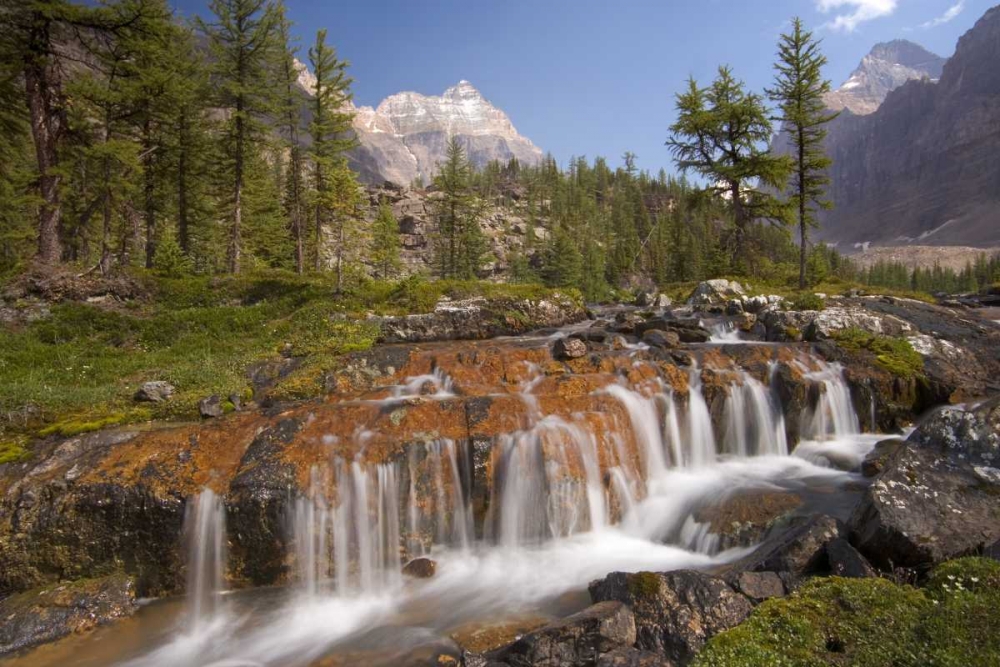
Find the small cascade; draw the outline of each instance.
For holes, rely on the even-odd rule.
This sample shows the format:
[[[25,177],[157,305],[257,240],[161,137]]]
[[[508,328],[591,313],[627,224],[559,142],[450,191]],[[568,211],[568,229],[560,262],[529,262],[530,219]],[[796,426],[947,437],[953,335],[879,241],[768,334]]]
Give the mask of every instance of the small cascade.
[[[680,531],[679,543],[689,550],[705,554],[714,554],[718,552],[720,540],[719,536],[711,531],[710,524],[697,522],[692,515],[688,515],[683,524]]]
[[[211,490],[206,488],[187,502],[185,507],[184,528],[188,543],[187,578],[187,592],[188,620],[191,631],[196,633],[205,627],[222,609],[221,593],[224,585],[224,571],[226,559],[225,544],[225,507],[222,499]]]
[[[725,432],[723,445],[725,452],[742,457],[760,455],[788,455],[788,448],[783,414],[773,400],[771,393],[764,385],[744,371],[740,371],[741,383],[731,387],[725,408]]]
[[[435,367],[431,373],[408,377],[404,384],[394,387],[392,397],[396,399],[421,395],[436,398],[448,398],[454,396],[454,384],[451,378],[439,367]]]
[[[349,464],[339,460],[335,466],[336,502],[330,504],[316,485],[318,474],[314,472],[314,485],[312,498],[298,497],[293,505],[291,521],[295,546],[296,566],[301,588],[306,595],[314,595],[328,591],[331,587],[340,594],[376,592],[394,587],[400,582],[400,531],[397,470],[394,464],[363,465],[356,461]]]
[[[736,344],[748,342],[742,339],[739,330],[730,322],[723,321],[710,325],[708,328],[710,335],[709,342],[717,344]]]
[[[684,465],[697,467],[706,465],[714,461],[716,456],[716,443],[711,415],[703,395],[700,369],[697,364],[693,364],[689,373],[689,392],[685,441],[688,447],[684,453]]]
[[[842,367],[837,363],[828,364],[818,361],[819,370],[807,372],[804,377],[820,386],[820,390],[816,405],[804,411],[802,419],[802,431],[803,439],[819,440],[840,439],[861,433],[858,417],[853,405],[849,388],[843,376]]]
[[[610,385],[603,390],[622,404],[629,416],[634,437],[638,446],[643,468],[644,479],[662,476],[667,469],[660,418],[655,400],[644,398],[639,394],[620,385]]]
[[[469,548],[474,532],[472,510],[465,490],[469,483],[463,484],[463,479],[468,480],[471,475],[470,467],[466,450],[462,449],[460,454],[455,442],[449,439],[444,439],[428,444],[428,454],[433,462],[435,498],[436,531],[435,544],[448,545],[465,550]],[[448,473],[444,472],[447,464]]]
[[[603,527],[607,522],[608,513],[594,436],[578,425],[569,423],[555,416],[547,416],[529,430],[503,436],[499,440],[493,480],[488,532],[502,546],[513,548]]]

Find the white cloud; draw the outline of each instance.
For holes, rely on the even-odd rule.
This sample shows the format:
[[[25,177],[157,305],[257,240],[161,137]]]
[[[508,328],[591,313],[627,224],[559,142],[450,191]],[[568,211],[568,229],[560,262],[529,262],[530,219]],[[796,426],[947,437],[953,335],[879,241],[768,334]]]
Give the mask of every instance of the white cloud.
[[[817,9],[824,13],[837,12],[836,16],[824,26],[832,29],[850,32],[856,29],[859,24],[875,19],[891,15],[897,8],[898,0],[816,0]]]
[[[965,4],[965,0],[960,0],[950,7],[940,16],[924,23],[919,26],[922,29],[930,29],[949,22],[955,18],[964,10]]]

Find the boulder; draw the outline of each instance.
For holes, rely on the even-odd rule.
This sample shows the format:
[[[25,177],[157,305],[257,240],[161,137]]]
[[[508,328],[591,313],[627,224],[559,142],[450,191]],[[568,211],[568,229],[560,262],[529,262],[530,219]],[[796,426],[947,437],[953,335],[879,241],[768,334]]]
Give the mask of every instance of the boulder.
[[[839,520],[826,515],[799,519],[786,530],[776,532],[769,537],[752,553],[732,565],[733,571],[766,572],[787,573],[795,577],[828,571],[826,547],[834,539],[847,536],[846,526]]]
[[[701,282],[697,285],[688,299],[688,304],[696,307],[724,305],[728,301],[735,298],[743,299],[746,295],[744,289],[738,282],[721,279],[715,279]]]
[[[959,407],[944,408],[928,418],[886,462],[883,470],[865,492],[850,520],[852,543],[879,568],[905,567],[927,569],[945,560],[979,552],[1000,539],[1000,442],[1000,397],[965,410]]]
[[[594,665],[599,657],[616,650],[629,648],[636,642],[636,627],[633,614],[625,604],[617,601],[601,601],[578,613],[529,633],[508,646],[488,654],[486,664],[501,664],[513,667],[569,667],[579,665]]]
[[[664,573],[641,572],[637,573],[616,572],[590,584],[589,590],[593,601],[615,600],[627,604],[634,614],[636,638],[635,647],[641,650],[656,652],[681,665],[687,664],[712,636],[737,625],[748,617],[753,606],[747,597],[735,591],[722,579],[698,571],[682,570]]]
[[[645,322],[643,317],[634,312],[625,311],[618,313],[615,317],[615,323],[614,330],[619,333],[630,334],[634,333],[636,326]]]
[[[787,592],[782,578],[776,572],[748,572],[744,571],[735,573],[726,577],[726,581],[736,590],[745,595],[754,603],[759,603],[766,599],[777,597],[783,597]]]
[[[680,336],[674,331],[665,331],[654,329],[645,331],[642,337],[642,341],[651,347],[655,347],[667,349],[676,348],[680,343]]]
[[[132,615],[136,611],[134,582],[131,578],[119,574],[100,579],[91,579],[53,585],[17,594],[0,601],[0,656],[52,641],[71,634],[79,634],[116,619]]]
[[[217,418],[222,416],[224,411],[223,410],[221,400],[218,395],[213,395],[201,400],[198,405],[199,409],[199,413],[202,418]]]
[[[866,477],[873,477],[882,472],[886,464],[899,449],[906,446],[906,442],[899,438],[891,438],[878,442],[875,446],[865,457],[861,465],[861,472]]]
[[[877,572],[863,556],[844,538],[838,538],[833,540],[827,545],[826,549],[829,566],[831,573],[837,576],[853,578],[868,578],[877,576]]]
[[[135,401],[148,402],[160,402],[168,400],[175,393],[175,387],[166,381],[157,380],[143,383],[137,391],[134,397]]]
[[[816,311],[804,332],[806,340],[815,341],[828,338],[835,332],[847,329],[861,329],[872,334],[897,337],[913,332],[913,327],[903,319],[890,315],[871,312],[857,305],[831,306],[821,311]]]
[[[577,338],[563,338],[558,340],[553,344],[552,353],[554,358],[562,360],[573,359],[585,356],[588,352],[586,344],[581,340]]]
[[[708,342],[711,337],[710,332],[703,327],[698,319],[673,319],[665,317],[657,317],[634,325],[635,335],[642,336],[645,332],[655,330],[673,332],[677,334],[681,342],[688,343],[699,343]]]
[[[436,561],[423,557],[419,557],[411,560],[404,565],[402,569],[403,574],[412,578],[425,579],[433,577],[436,572]]]
[[[801,498],[794,493],[785,491],[750,491],[726,496],[718,500],[700,507],[693,514],[694,521],[708,525],[710,532],[720,537],[719,548],[746,547],[759,543],[774,524],[786,517],[803,503]]]

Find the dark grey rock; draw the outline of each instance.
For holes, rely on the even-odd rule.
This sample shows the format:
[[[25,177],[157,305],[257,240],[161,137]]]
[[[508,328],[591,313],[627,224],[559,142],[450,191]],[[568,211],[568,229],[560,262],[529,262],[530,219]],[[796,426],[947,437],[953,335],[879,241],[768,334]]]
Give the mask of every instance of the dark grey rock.
[[[407,576],[414,578],[424,579],[433,577],[436,572],[437,563],[433,560],[425,557],[420,557],[407,562],[402,569],[402,573]]]
[[[516,667],[572,667],[580,665],[595,665],[599,657],[614,650],[631,647],[636,642],[636,626],[632,613],[626,605],[616,601],[604,601],[593,605],[583,611],[534,631],[505,647],[488,654],[488,661]]]
[[[783,597],[786,593],[785,586],[780,576],[774,572],[752,572],[742,571],[726,577],[727,582],[736,590],[742,593],[756,603],[775,597]]]
[[[749,599],[731,588],[724,580],[701,572],[682,570],[665,573],[612,573],[603,579],[591,583],[589,588],[593,601],[616,600],[627,604],[634,614],[636,633],[636,648],[657,653],[680,665],[687,664],[712,636],[737,625],[747,618],[753,608]]]
[[[868,578],[877,576],[877,572],[863,556],[846,540],[846,539],[838,538],[833,540],[827,545],[826,549],[829,566],[831,573],[837,576],[853,578]]]
[[[199,413],[202,418],[217,418],[223,416],[223,410],[221,400],[218,395],[213,395],[200,401],[199,402]]]
[[[898,437],[878,442],[874,448],[866,455],[861,465],[861,472],[866,477],[874,477],[883,471],[887,463],[894,454],[901,448],[906,446],[906,442]]]
[[[675,331],[664,331],[655,329],[645,331],[642,337],[642,341],[648,345],[660,348],[669,349],[677,347],[680,343],[680,337]]]
[[[554,358],[564,360],[578,358],[586,355],[588,351],[585,343],[581,340],[577,338],[563,338],[558,340],[553,344],[552,353]]]
[[[789,573],[795,576],[801,576],[827,571],[826,545],[835,539],[847,535],[846,525],[831,516],[822,515],[808,518],[803,518],[786,530],[773,533],[757,550],[732,565],[733,571],[766,572]]]

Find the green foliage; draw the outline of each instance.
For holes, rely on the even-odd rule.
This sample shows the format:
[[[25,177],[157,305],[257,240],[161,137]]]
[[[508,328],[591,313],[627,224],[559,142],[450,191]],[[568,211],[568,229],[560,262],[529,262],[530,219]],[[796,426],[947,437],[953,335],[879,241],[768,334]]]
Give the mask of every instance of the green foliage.
[[[0,440],[0,465],[19,462],[30,458],[31,454],[29,450],[25,447],[23,442],[16,440]]]
[[[785,224],[788,216],[786,208],[772,192],[783,188],[792,167],[788,157],[772,155],[768,150],[773,130],[769,113],[760,95],[746,90],[743,82],[736,79],[729,67],[722,66],[711,86],[702,89],[694,79],[689,79],[687,89],[676,97],[677,119],[670,129],[671,135],[667,143],[681,171],[694,171],[712,183],[708,190],[727,197],[732,208],[735,227],[730,249],[734,264],[742,264],[750,225],[756,219],[769,219]]]
[[[816,294],[811,292],[802,292],[791,298],[788,302],[789,308],[796,311],[810,311],[815,310],[817,311],[825,309],[825,302],[823,298]]]
[[[545,258],[544,278],[547,285],[557,287],[567,287],[577,285],[581,283],[584,270],[583,263],[583,258],[576,244],[567,230],[560,228],[553,233]]]
[[[156,249],[154,264],[157,271],[163,276],[173,278],[179,278],[191,271],[191,262],[180,247],[172,227],[168,226],[165,230]]]
[[[912,345],[905,339],[876,335],[857,328],[849,328],[832,333],[832,338],[844,349],[855,352],[863,350],[870,352],[875,355],[876,361],[881,368],[897,376],[907,378],[923,375],[923,357],[913,349]]]
[[[399,226],[390,206],[384,202],[380,204],[378,214],[373,224],[372,231],[372,245],[370,259],[376,269],[376,275],[384,280],[395,276],[401,268]]]
[[[436,259],[440,276],[444,278],[474,279],[482,265],[484,257],[488,249],[488,242],[479,225],[480,203],[476,197],[471,184],[472,168],[467,158],[465,150],[457,136],[449,138],[446,158],[434,183],[444,196],[438,201],[436,213],[440,230],[437,241]]]
[[[1000,575],[1000,564],[982,559],[962,559],[939,566],[925,591],[898,585],[883,579],[852,579],[832,578],[812,580],[787,598],[764,601],[745,623],[710,640],[693,664],[699,667],[743,667],[788,665],[798,667],[837,665],[893,665],[899,667],[986,665],[1000,662],[1000,588],[996,584]]]

